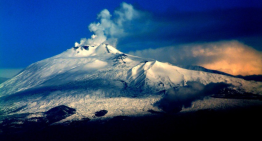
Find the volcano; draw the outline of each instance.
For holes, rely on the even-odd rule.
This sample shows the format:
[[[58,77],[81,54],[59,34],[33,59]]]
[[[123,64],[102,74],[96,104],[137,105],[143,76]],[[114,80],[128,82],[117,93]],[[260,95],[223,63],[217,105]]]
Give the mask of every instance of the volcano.
[[[185,69],[166,63],[160,62],[156,60],[143,58],[126,54],[107,44],[102,44],[98,46],[75,46],[57,55],[32,64],[26,68],[13,78],[6,81],[0,85],[0,121],[2,127],[15,124],[20,125],[30,121],[36,122],[40,120],[50,124],[77,121],[85,119],[92,120],[110,118],[118,116],[137,116],[154,114],[160,112],[165,112],[161,107],[156,105],[172,88],[176,93],[190,86],[188,85],[193,82],[199,84],[203,87],[213,84],[222,83],[228,85],[222,89],[209,90],[210,96],[207,98],[196,99],[188,106],[181,107],[180,112],[196,111],[203,109],[216,109],[228,107],[251,105],[255,103],[261,105],[261,101],[244,102],[232,100],[235,98],[259,99],[262,94],[262,83],[254,81],[247,81],[243,79],[220,74]],[[18,121],[9,120],[15,117],[23,120]],[[220,98],[232,98],[226,100]]]

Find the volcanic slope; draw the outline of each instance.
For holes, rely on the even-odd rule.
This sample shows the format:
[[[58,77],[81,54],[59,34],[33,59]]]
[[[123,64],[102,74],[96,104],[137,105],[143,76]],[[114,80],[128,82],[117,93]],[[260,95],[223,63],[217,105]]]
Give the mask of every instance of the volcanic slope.
[[[173,88],[177,88],[187,86],[187,81],[196,81],[205,85],[212,83],[217,83],[222,82],[232,85],[231,88],[240,93],[251,93],[257,95],[262,95],[262,83],[254,81],[246,81],[242,79],[219,74],[184,69],[167,63],[163,63],[152,59],[147,59],[126,54],[119,51],[115,48],[106,44],[102,44],[98,46],[77,46],[69,49],[62,53],[57,55],[32,64],[26,68],[19,74],[0,85],[0,114],[4,115],[30,113],[35,115],[29,116],[43,116],[37,113],[45,112],[59,105],[65,105],[75,109],[77,113],[64,120],[75,119],[79,119],[87,117],[91,119],[95,118],[94,113],[101,110],[106,110],[108,111],[104,117],[112,117],[118,115],[139,115],[148,114],[148,109],[154,109],[159,110],[153,104],[161,99],[166,90]]]

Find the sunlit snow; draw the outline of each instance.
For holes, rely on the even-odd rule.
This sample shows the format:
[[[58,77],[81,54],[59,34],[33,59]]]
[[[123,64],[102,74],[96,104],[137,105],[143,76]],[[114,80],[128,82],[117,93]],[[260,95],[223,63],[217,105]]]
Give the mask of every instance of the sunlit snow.
[[[181,87],[186,86],[188,81],[196,81],[205,85],[212,82],[215,83],[222,82],[232,84],[235,90],[247,92],[262,95],[262,82],[248,81],[223,75],[185,69],[165,63],[150,59],[145,59],[120,52],[115,48],[106,44],[102,44],[98,46],[82,46],[76,43],[76,46],[62,53],[55,56],[32,64],[26,68],[18,75],[0,85],[0,111],[8,113],[15,111],[11,114],[18,113],[35,113],[29,117],[37,116],[42,116],[37,112],[44,112],[56,106],[63,105],[76,109],[77,113],[64,120],[80,119],[86,117],[92,119],[96,111],[103,110],[109,111],[104,117],[112,117],[118,115],[141,115],[148,114],[148,109],[161,110],[153,106],[154,103],[162,98],[163,91],[173,87]],[[204,100],[195,102],[191,108],[183,109],[185,111],[210,107],[218,107],[230,105],[231,100],[209,98]],[[19,108],[21,109],[16,111]]]

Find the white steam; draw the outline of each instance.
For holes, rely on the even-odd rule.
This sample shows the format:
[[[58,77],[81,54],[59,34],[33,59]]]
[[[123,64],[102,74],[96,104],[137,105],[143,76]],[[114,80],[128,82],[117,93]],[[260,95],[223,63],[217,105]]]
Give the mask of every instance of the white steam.
[[[97,16],[97,19],[101,20],[99,21],[101,22],[95,22],[90,24],[88,28],[89,28],[90,32],[94,32],[90,39],[82,38],[80,42],[80,43],[75,42],[75,46],[82,46],[86,45],[97,46],[103,43],[107,43],[116,46],[117,41],[118,37],[122,36],[122,37],[126,35],[123,25],[126,22],[128,22],[140,16],[138,11],[134,9],[132,5],[126,3],[122,3],[119,9],[114,11],[113,15],[111,15],[109,11],[106,9],[102,10]]]

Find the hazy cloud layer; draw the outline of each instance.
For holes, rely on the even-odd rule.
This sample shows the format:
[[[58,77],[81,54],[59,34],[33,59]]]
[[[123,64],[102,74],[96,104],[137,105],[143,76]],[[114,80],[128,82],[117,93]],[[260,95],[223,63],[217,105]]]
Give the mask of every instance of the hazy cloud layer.
[[[262,51],[262,40],[259,39],[262,37],[262,19],[259,13],[262,13],[262,9],[258,8],[242,8],[218,9],[203,11],[179,11],[175,9],[170,9],[167,11],[160,13],[154,13],[137,8],[130,4],[123,2],[112,14],[106,9],[102,10],[97,16],[98,22],[91,23],[88,28],[93,34],[91,38],[87,39],[85,38],[80,41],[81,44],[97,45],[106,42],[121,49],[123,51],[127,51],[148,48],[157,48],[163,46],[177,45],[186,43],[205,42],[211,42],[225,40],[240,40],[250,45],[258,50]]]
[[[192,81],[191,82],[187,82],[187,84],[185,87],[173,88],[168,89],[166,93],[161,100],[155,103],[154,106],[156,106],[162,109],[163,111],[168,112],[178,112],[182,110],[182,107],[190,107],[193,101],[200,100],[207,96],[214,94],[219,92],[219,90],[229,87],[230,85],[223,83],[212,83],[205,85],[202,84],[198,82]]]
[[[129,49],[131,50],[145,48],[158,48],[156,47],[175,45],[187,43],[202,42],[211,42],[223,40],[229,40],[236,39],[251,44],[255,48],[262,51],[261,45],[262,41],[258,40],[258,37],[262,37],[262,19],[257,13],[262,13],[262,9],[250,8],[236,8],[234,9],[217,9],[210,11],[188,12],[183,12],[173,9],[163,13],[159,13],[139,12],[139,13],[145,15],[138,20],[132,21],[128,28],[129,35],[124,37],[119,38],[118,47],[122,49]]]
[[[243,75],[262,74],[262,52],[256,50],[244,44],[237,41],[220,41],[222,42],[217,42],[198,44],[192,44],[176,46],[167,47],[152,49],[138,50],[134,52],[128,52],[131,54],[143,57],[157,59],[157,60],[171,63],[175,65],[198,65],[210,69],[222,71],[230,74],[237,75]]]

